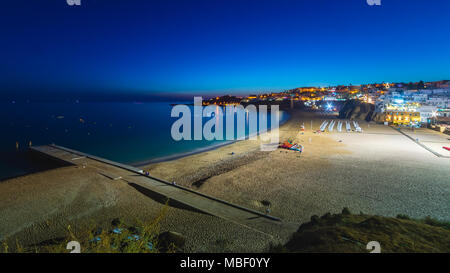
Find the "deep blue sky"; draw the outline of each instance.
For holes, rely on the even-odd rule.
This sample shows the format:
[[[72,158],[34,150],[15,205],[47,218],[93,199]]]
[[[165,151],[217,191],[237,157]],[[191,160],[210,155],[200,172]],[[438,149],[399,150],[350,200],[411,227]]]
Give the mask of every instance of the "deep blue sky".
[[[201,93],[206,94],[229,93],[248,93],[315,85],[354,84],[388,81],[405,81],[450,79],[450,0],[382,0],[382,6],[368,6],[365,0],[311,0],[307,1],[261,0],[184,0],[180,1],[82,0],[82,6],[68,6],[65,0],[11,0],[2,2],[0,13],[0,89],[2,93],[40,92],[39,90],[57,90],[62,93],[78,92],[141,93]]]

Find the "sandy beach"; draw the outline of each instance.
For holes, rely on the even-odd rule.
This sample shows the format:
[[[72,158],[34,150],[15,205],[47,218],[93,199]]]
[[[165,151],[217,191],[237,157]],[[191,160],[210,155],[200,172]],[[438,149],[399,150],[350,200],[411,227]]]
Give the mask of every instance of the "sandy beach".
[[[337,213],[347,206],[351,211],[390,216],[405,214],[417,218],[429,216],[444,220],[450,220],[449,186],[450,168],[450,159],[437,157],[390,127],[359,121],[364,133],[331,132],[315,133],[324,119],[336,118],[300,111],[292,111],[290,120],[280,127],[280,141],[290,138],[304,146],[304,153],[279,149],[269,152],[260,151],[260,141],[245,140],[202,153],[196,154],[170,161],[152,164],[141,167],[152,175],[234,203],[263,212],[269,202],[272,215],[296,225],[308,221],[312,215],[321,215],[327,212]],[[69,223],[79,228],[96,223],[106,226],[112,218],[119,217],[129,221],[146,221],[156,217],[162,209],[165,201],[144,195],[126,183],[108,180],[94,172],[69,166],[13,179],[0,183],[0,239],[13,236],[29,242],[36,243],[62,234]],[[267,250],[270,242],[285,242],[291,235],[285,231],[270,231],[275,237],[271,238],[247,228],[212,216],[171,205],[161,224],[161,229],[182,233],[187,239],[186,252],[255,252]],[[302,133],[299,128],[304,122],[306,130]]]
[[[311,120],[316,131],[323,121],[330,118],[305,112],[294,112],[291,120],[280,129],[281,141],[291,138],[305,147],[303,154],[279,149],[272,152],[260,152],[258,141],[242,141],[207,153],[191,156],[174,161],[145,166],[153,175],[175,181],[196,188],[202,192],[223,198],[235,203],[257,209],[263,209],[262,200],[269,201],[274,215],[293,222],[304,222],[312,215],[338,211],[347,205],[352,211],[394,216],[400,213],[416,217],[423,217],[429,215],[445,220],[450,219],[448,196],[449,191],[448,178],[450,174],[450,161],[446,158],[438,158],[388,126],[359,121],[365,133],[338,133],[335,128],[333,133],[315,133],[311,131]],[[300,130],[303,122],[307,130],[302,134]]]

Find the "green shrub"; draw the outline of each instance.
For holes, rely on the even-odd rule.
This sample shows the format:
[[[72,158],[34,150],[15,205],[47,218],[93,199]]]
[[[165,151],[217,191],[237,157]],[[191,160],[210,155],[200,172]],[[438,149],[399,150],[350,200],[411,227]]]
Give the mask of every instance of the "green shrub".
[[[351,214],[350,210],[346,207],[344,207],[342,211],[342,215],[351,215]]]
[[[410,220],[410,217],[404,214],[399,214],[395,217],[399,219]]]
[[[436,219],[429,216],[426,216],[422,221],[426,224],[433,226],[445,228],[445,229],[450,230],[450,222],[442,221]]]

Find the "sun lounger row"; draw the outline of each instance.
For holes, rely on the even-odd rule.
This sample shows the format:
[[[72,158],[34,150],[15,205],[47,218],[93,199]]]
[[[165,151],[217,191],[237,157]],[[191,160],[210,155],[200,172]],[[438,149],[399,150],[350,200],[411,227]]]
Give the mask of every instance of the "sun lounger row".
[[[329,132],[333,132],[335,125],[336,127],[338,132],[342,132],[342,129],[344,122],[339,120],[337,123],[335,120],[330,121],[324,120],[326,121],[323,121],[320,127],[320,131],[324,132],[324,131],[328,129]],[[362,130],[357,121],[347,121],[346,119],[345,123],[345,127],[347,132],[351,132],[352,130],[352,124],[355,129],[356,132],[362,132]]]

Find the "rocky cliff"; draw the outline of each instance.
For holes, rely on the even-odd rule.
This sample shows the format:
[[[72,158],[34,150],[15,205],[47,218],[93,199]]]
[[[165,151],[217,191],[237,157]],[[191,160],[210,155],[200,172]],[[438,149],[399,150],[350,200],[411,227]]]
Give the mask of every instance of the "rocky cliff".
[[[384,113],[375,113],[375,105],[366,103],[356,100],[349,100],[343,106],[339,113],[339,118],[346,119],[358,119],[367,121],[384,122]]]

